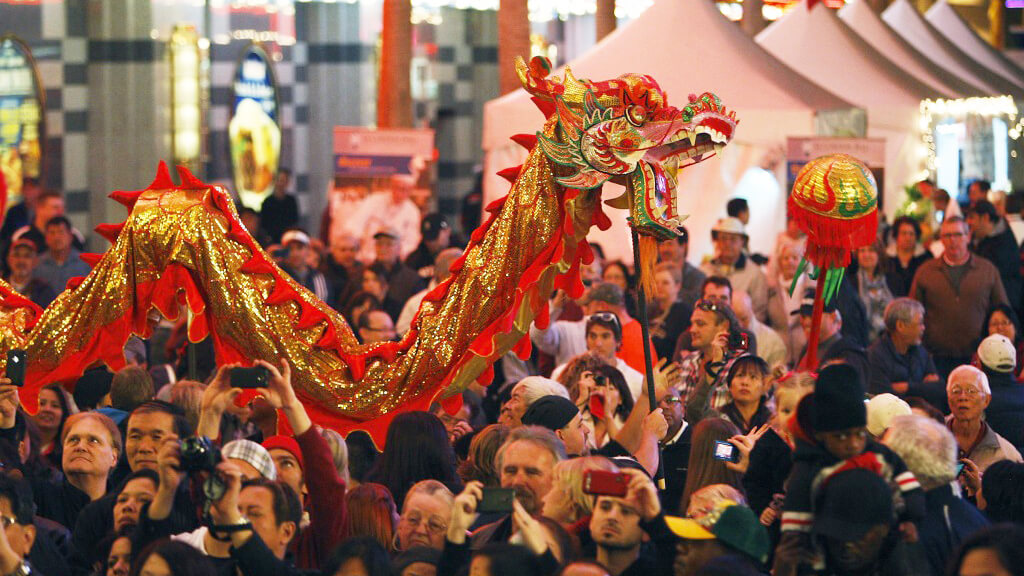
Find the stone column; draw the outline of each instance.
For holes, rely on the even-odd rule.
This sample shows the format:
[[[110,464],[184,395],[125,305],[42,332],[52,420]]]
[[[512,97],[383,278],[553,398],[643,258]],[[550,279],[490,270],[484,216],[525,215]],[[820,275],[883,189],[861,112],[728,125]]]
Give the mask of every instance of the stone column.
[[[383,0],[382,40],[377,118],[378,127],[389,128],[410,127],[412,123],[412,104],[410,82],[410,71],[412,52],[411,0]]]
[[[373,118],[364,103],[373,100],[375,85],[372,46],[360,43],[359,5],[344,3],[296,2],[296,75],[297,79],[296,115],[301,131],[295,138],[295,160],[304,159],[308,173],[308,196],[304,200],[309,230],[316,234],[323,211],[327,204],[327,191],[334,177],[333,132],[334,126],[365,126],[372,123]]]
[[[111,191],[140,189],[153,180],[158,161],[170,158],[170,80],[164,42],[150,37],[154,26],[152,0],[90,0],[86,9],[88,48],[87,72],[89,101],[88,108],[88,185],[93,223],[119,222],[125,219],[124,207],[106,198]]]
[[[514,58],[519,55],[528,61],[530,56],[530,26],[527,0],[500,0],[498,15],[498,48],[499,88],[502,95],[519,88],[520,84],[514,68]]]
[[[762,14],[763,0],[743,0],[743,9],[741,21],[741,28],[750,36],[754,36],[766,27],[766,22]]]
[[[596,37],[598,41],[615,30],[617,23],[615,13],[615,0],[596,0],[596,13],[595,17],[596,23]]]

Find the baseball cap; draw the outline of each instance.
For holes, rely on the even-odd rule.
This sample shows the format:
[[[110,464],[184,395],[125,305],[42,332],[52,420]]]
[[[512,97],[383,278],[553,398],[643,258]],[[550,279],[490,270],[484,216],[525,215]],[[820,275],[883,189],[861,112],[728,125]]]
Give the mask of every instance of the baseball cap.
[[[857,540],[873,527],[880,524],[889,525],[893,520],[893,500],[891,491],[885,480],[878,474],[866,468],[851,468],[837,473],[829,478],[822,488],[816,499],[817,503],[814,522],[812,529],[814,533],[846,541]]]
[[[374,233],[373,238],[377,239],[381,237],[389,237],[398,241],[401,237],[398,231],[394,227],[386,226],[382,226]]]
[[[747,235],[744,224],[738,218],[732,217],[726,217],[718,220],[712,228],[712,239],[719,233],[728,233],[740,235],[746,237]]]
[[[297,442],[293,437],[281,435],[275,435],[265,440],[261,445],[268,450],[268,454],[270,449],[281,449],[290,453],[298,462],[300,468],[305,469],[304,459],[300,448]]]
[[[521,419],[524,425],[539,425],[554,431],[566,427],[579,413],[579,408],[571,401],[558,395],[547,395],[533,402],[523,415]]]
[[[308,246],[310,243],[310,238],[306,233],[300,230],[288,230],[282,235],[281,244],[286,246],[294,241]]]
[[[884,393],[872,397],[866,405],[867,413],[867,429],[874,437],[879,437],[888,429],[891,422],[896,416],[913,414],[909,404],[895,395],[888,393]]]
[[[791,312],[791,315],[812,315],[814,306],[815,294],[815,288],[806,288],[800,301],[800,305],[798,309]],[[837,309],[836,306],[837,298],[833,298],[830,302],[824,304],[823,309],[824,314],[833,312]]]
[[[1016,351],[1012,342],[1005,336],[998,334],[991,334],[982,341],[977,350],[978,356],[984,366],[992,370],[1005,373],[1013,371],[1016,365]]]
[[[229,442],[221,450],[223,458],[228,459],[236,459],[244,461],[251,465],[264,477],[270,480],[276,480],[276,468],[272,458],[266,448],[252,441],[244,439],[240,439]]]
[[[584,298],[582,303],[598,302],[602,302],[617,306],[624,306],[624,292],[620,286],[606,282],[593,285]]]
[[[670,516],[665,517],[667,525],[674,534],[680,538],[694,540],[709,540],[716,539],[725,544],[759,562],[765,562],[771,546],[768,533],[752,510],[731,500],[722,500],[707,514],[694,518],[685,518]]]
[[[450,229],[449,225],[442,215],[438,213],[433,213],[425,216],[421,223],[421,235],[424,240],[431,241],[436,240],[442,230]]]
[[[11,245],[12,252],[16,248],[21,247],[25,247],[30,248],[35,251],[38,251],[38,247],[35,242],[26,237],[23,236],[19,238],[14,240]]]

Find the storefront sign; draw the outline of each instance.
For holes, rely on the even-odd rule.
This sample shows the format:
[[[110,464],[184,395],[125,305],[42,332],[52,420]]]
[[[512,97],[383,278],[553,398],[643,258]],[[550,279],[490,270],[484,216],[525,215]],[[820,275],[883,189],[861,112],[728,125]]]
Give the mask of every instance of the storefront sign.
[[[267,53],[257,44],[252,44],[247,49],[240,60],[233,85],[234,103],[232,118],[229,123],[230,150],[236,191],[243,205],[259,210],[264,198],[272,192],[279,166],[281,139],[277,82]]]
[[[850,155],[864,162],[871,170],[877,181],[879,205],[880,209],[884,195],[883,187],[885,162],[885,138],[808,137],[788,137],[787,142],[787,190],[791,190],[797,175],[804,165],[814,159],[824,155],[841,153]]]
[[[45,132],[44,121],[44,95],[35,63],[27,44],[12,36],[1,36],[0,41],[0,168],[7,186],[8,206],[20,200],[23,178],[40,178],[42,170],[42,156]]]

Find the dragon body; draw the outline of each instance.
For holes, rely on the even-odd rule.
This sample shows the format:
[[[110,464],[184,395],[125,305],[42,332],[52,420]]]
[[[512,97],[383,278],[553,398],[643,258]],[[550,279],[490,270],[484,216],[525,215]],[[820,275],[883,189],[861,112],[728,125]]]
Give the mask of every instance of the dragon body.
[[[145,190],[110,195],[131,210],[126,223],[96,228],[113,246],[103,254],[82,255],[94,267],[87,277],[75,279],[43,313],[7,286],[0,286],[0,347],[25,347],[29,363],[23,403],[34,411],[38,389],[49,382],[72,382],[99,360],[116,370],[124,366],[123,346],[130,335],[150,336],[158,313],[173,320],[186,309],[191,316],[188,336],[193,342],[212,336],[219,363],[285,358],[291,363],[294,384],[314,420],[343,432],[364,428],[380,445],[391,419],[399,412],[426,409],[435,400],[457,408],[463,390],[472,382],[491,383],[493,363],[511,349],[522,357],[530,355],[529,325],[547,325],[548,296],[558,287],[577,297],[581,295],[580,266],[594,258],[585,236],[592,226],[609,227],[600,196],[601,183],[613,179],[626,185],[626,194],[608,204],[630,211],[630,222],[644,238],[657,239],[675,236],[681,219],[676,210],[675,171],[713,154],[730,139],[737,120],[712,94],[693,97],[682,110],[671,107],[655,81],[647,76],[627,75],[601,83],[575,79],[567,70],[564,80],[549,78],[547,61],[535,58],[531,63],[516,62],[520,77],[547,119],[540,134],[513,137],[531,151],[523,166],[503,172],[514,182],[507,196],[487,206],[488,220],[474,232],[462,257],[453,264],[451,277],[426,295],[409,332],[399,342],[361,345],[342,316],[282,272],[244,229],[227,190],[203,183],[179,167],[181,185],[175,185],[163,163],[153,183]]]

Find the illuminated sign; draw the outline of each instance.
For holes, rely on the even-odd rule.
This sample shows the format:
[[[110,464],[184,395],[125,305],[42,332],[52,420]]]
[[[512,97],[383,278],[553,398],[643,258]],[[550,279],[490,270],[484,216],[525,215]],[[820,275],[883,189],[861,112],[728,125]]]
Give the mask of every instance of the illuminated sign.
[[[13,36],[1,36],[0,41],[0,167],[7,185],[8,205],[20,199],[23,178],[40,178],[42,170],[42,160],[45,131],[44,122],[44,96],[36,67],[29,48],[25,43]]]
[[[279,165],[281,137],[277,83],[268,54],[257,44],[251,44],[246,50],[240,60],[233,84],[234,102],[232,118],[229,123],[230,149],[235,186],[240,200],[243,204],[256,210],[260,209],[263,199],[272,192]]]

